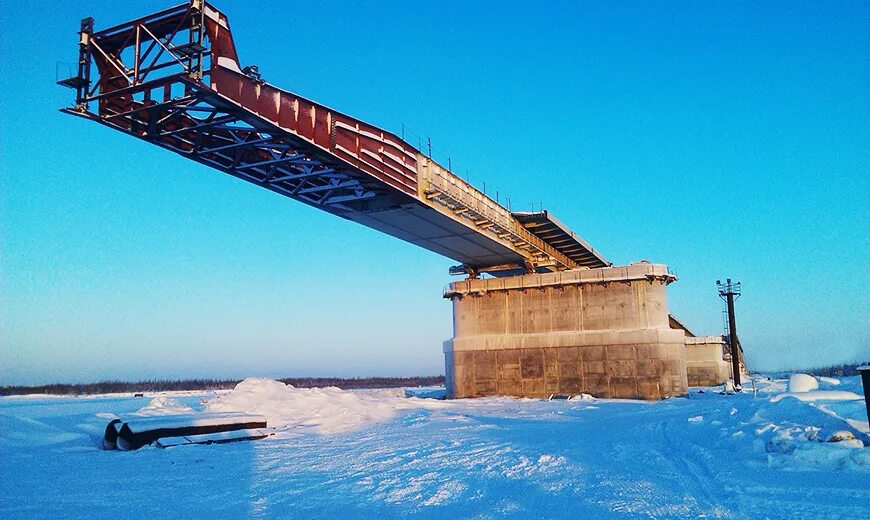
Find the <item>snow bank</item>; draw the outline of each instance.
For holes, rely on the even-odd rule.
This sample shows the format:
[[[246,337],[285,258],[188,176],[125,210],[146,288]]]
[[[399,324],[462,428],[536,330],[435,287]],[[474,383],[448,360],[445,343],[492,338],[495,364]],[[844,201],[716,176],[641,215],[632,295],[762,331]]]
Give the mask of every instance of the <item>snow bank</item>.
[[[249,378],[239,383],[231,392],[207,401],[204,408],[208,412],[239,412],[264,415],[269,427],[279,429],[305,429],[321,434],[339,433],[354,430],[369,424],[387,421],[403,410],[419,408],[440,408],[448,405],[443,402],[404,397],[404,393],[391,390],[372,392],[349,392],[334,387],[302,389],[273,380],[258,378]]]
[[[814,377],[807,374],[798,373],[792,374],[789,380],[788,390],[792,393],[813,391],[819,388],[818,382]]]
[[[159,396],[151,400],[148,404],[137,411],[135,415],[152,416],[156,416],[182,414],[188,414],[196,412],[191,408],[182,404],[177,400],[169,397]]]
[[[810,391],[790,392],[777,395],[771,399],[771,402],[777,402],[788,397],[792,397],[806,402],[819,401],[829,401],[856,400],[863,399],[863,396],[847,391],[830,391],[818,390],[816,391]]]

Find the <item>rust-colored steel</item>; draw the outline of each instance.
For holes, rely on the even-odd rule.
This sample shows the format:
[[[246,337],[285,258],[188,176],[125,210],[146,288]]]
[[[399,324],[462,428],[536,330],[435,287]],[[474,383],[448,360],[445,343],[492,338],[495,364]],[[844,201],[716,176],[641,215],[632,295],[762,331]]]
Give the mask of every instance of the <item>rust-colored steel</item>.
[[[212,71],[212,89],[265,119],[287,130],[334,154],[360,170],[401,191],[413,196],[417,194],[417,151],[393,134],[289,92],[284,91],[266,83],[252,82],[247,76],[218,64]]]
[[[76,89],[76,106],[62,111],[101,123],[247,181],[458,260],[469,274],[488,270],[501,275],[530,270],[546,271],[608,265],[597,253],[582,256],[560,244],[552,245],[528,230],[507,209],[467,184],[394,134],[263,81],[255,67],[241,67],[227,17],[211,5],[201,0],[192,1],[94,33],[92,19],[84,19],[81,25],[78,75],[58,83]],[[579,240],[580,253],[591,248]],[[422,171],[429,177],[425,183],[417,177]],[[568,241],[580,238],[569,233]]]

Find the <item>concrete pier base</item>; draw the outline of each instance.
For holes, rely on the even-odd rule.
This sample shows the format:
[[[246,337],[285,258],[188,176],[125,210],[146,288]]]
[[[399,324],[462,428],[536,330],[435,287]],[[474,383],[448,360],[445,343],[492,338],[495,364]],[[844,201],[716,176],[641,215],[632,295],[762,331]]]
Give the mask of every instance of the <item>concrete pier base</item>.
[[[687,390],[685,331],[670,328],[665,289],[675,278],[664,265],[644,263],[625,266],[454,282],[444,294],[454,304],[454,338],[444,343],[447,392],[450,398],[496,395],[535,397],[589,393],[598,397],[657,399],[685,394]]]
[[[686,357],[688,382],[689,386],[715,386],[723,384],[731,377],[731,364],[724,358],[725,342],[723,336],[706,336],[702,337],[686,337]]]

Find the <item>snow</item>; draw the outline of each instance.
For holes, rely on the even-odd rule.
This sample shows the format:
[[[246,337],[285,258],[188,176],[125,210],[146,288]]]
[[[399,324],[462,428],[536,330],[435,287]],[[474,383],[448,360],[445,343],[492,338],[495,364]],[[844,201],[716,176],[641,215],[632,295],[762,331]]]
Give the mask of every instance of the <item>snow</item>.
[[[73,398],[0,398],[0,518],[142,518],[165,517],[196,518],[393,518],[397,517],[456,518],[865,518],[870,517],[870,448],[860,448],[869,430],[863,401],[775,399],[786,390],[787,380],[756,378],[757,398],[748,390],[731,396],[720,393],[721,387],[693,391],[688,397],[652,403],[591,398],[563,400],[496,398],[450,401],[405,396],[406,391],[342,391],[334,388],[298,389],[269,380],[249,379],[225,394],[161,394],[150,402],[128,396]],[[179,412],[264,414],[277,434],[257,441],[119,452],[99,449],[108,419],[138,412],[165,418]],[[859,378],[843,377],[837,391],[860,393]],[[443,392],[427,389],[407,394],[433,396]]]
[[[321,434],[340,433],[357,429],[367,424],[387,421],[402,411],[417,408],[437,409],[444,406],[443,402],[413,398],[406,398],[403,390],[387,390],[363,392],[347,392],[334,387],[301,389],[277,381],[258,378],[248,378],[237,385],[233,391],[207,401],[204,407],[206,412],[242,412],[265,416],[269,427],[281,430],[303,429]]]
[[[150,401],[149,404],[139,409],[135,415],[152,416],[156,416],[193,413],[195,410],[188,406],[181,404],[177,399],[166,396],[157,396]]]
[[[847,391],[825,391],[820,390],[816,391],[810,391],[790,392],[777,395],[770,400],[773,402],[777,402],[785,398],[793,397],[802,401],[815,401],[824,400],[828,401],[847,400],[863,400],[863,396]]]
[[[818,381],[812,376],[807,374],[797,373],[791,375],[788,386],[789,392],[793,393],[806,392],[812,391],[818,389],[819,387]]]

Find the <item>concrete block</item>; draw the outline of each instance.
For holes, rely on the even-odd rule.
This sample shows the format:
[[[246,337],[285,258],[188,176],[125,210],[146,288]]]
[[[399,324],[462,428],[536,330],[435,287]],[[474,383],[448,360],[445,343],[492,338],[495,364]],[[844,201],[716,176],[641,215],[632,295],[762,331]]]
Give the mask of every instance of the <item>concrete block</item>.
[[[566,377],[559,380],[559,391],[554,393],[566,395],[576,395],[583,392],[583,385],[581,377]]]
[[[543,378],[543,355],[540,350],[534,349],[536,350],[524,350],[521,359],[521,377],[524,379],[528,379],[532,378],[539,379]]]
[[[576,362],[574,363],[562,363],[558,365],[558,378],[577,377],[581,375],[581,366],[586,366]],[[603,370],[603,363],[602,368]]]
[[[501,365],[515,365],[519,366],[520,360],[520,351],[511,349],[509,350],[501,350],[497,352],[497,362]]]
[[[689,381],[686,366],[686,345],[683,331],[669,329],[664,285],[674,280],[663,265],[634,264],[617,268],[592,269],[495,279],[469,280],[453,283],[447,294],[454,301],[455,337],[444,344],[449,396],[456,397],[496,394],[539,397],[555,393],[569,394],[587,392],[600,397],[634,397],[656,399],[685,393]],[[693,382],[713,373],[706,367],[693,374]]]
[[[583,361],[586,363],[594,361],[603,361],[606,359],[605,352],[605,345],[588,345],[580,349],[579,348]]]
[[[543,379],[536,379],[524,380],[522,381],[522,395],[530,397],[547,397]]]
[[[583,371],[583,375],[587,374],[606,375],[607,371],[606,367],[607,365],[605,361],[590,361],[582,363]]]
[[[620,360],[633,360],[637,358],[635,352],[634,345],[608,345],[606,348],[606,357],[607,361]]]
[[[561,363],[572,362],[576,362],[580,360],[580,356],[581,350],[577,347],[563,347],[555,349],[557,361]],[[603,349],[602,354],[603,356]]]
[[[583,392],[588,393],[597,397],[613,397],[609,388],[609,378],[605,375],[599,375],[586,375],[583,379]]]
[[[641,397],[638,388],[637,379],[633,377],[610,377],[610,397],[619,398],[636,398]]]
[[[636,376],[636,360],[609,360],[606,364],[607,374],[613,377],[621,378],[626,377]]]

